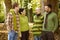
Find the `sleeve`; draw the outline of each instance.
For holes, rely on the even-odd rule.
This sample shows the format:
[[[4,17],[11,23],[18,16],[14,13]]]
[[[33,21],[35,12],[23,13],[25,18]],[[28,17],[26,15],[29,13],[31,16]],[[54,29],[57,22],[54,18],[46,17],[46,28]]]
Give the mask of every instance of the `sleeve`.
[[[12,24],[12,15],[8,13],[6,17],[5,24],[6,22],[7,30],[11,30]]]
[[[54,21],[54,27],[55,25],[53,32],[55,32],[58,27],[58,18],[56,14],[53,19]]]

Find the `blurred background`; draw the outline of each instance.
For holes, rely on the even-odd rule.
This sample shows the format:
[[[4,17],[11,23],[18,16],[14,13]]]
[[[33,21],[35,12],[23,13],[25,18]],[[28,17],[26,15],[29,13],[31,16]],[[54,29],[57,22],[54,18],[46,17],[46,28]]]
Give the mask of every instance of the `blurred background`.
[[[53,8],[53,11],[56,12],[57,16],[58,14],[59,24],[59,25],[57,30],[55,34],[55,38],[56,40],[60,40],[59,37],[60,39],[60,0],[0,0],[0,40],[7,40],[7,32],[8,34],[5,24],[5,19],[7,14],[12,7],[12,5],[15,1],[16,2],[19,4],[20,8],[25,8],[27,13],[26,12],[26,16],[28,16],[30,28],[32,27],[33,19],[34,14],[32,13],[35,13],[35,9],[38,7],[42,8],[42,14],[44,11],[44,5],[51,4]],[[30,30],[30,35],[29,40],[33,40],[33,39],[31,31]]]

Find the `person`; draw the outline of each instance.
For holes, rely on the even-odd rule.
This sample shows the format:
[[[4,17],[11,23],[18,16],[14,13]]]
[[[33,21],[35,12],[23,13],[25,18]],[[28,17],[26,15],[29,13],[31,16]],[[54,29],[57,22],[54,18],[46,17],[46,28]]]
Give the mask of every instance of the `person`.
[[[18,35],[18,33],[21,38],[21,36],[20,32],[21,34],[20,29],[20,19],[18,11],[19,11],[19,4],[18,3],[14,3],[12,6],[12,8],[7,15],[6,20],[6,24],[8,32],[8,40],[17,40]]]
[[[21,34],[21,40],[30,40],[28,39],[29,37],[29,28],[28,19],[26,15],[26,12],[24,8],[20,8],[19,11],[20,16],[20,20],[21,32],[22,36]]]
[[[40,36],[41,36],[43,25],[43,20],[44,18],[42,14],[41,13],[41,9],[40,8],[36,8],[36,13],[33,18],[33,24],[32,31],[34,39],[35,40],[41,40]]]
[[[53,5],[49,4],[45,6],[45,10],[44,17],[44,32],[43,32],[45,35],[45,39],[44,39],[44,35],[43,38],[43,40],[49,40],[55,40],[54,37],[54,33],[56,30],[58,26],[58,21],[57,14],[56,13],[52,11],[52,6]]]

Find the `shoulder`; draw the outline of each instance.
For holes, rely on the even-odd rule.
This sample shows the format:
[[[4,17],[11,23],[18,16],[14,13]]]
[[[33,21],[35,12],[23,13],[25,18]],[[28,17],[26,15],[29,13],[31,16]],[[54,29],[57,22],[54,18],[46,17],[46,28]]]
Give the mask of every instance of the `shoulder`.
[[[47,14],[47,12],[42,13],[45,14]]]
[[[12,15],[12,13],[10,11],[7,15],[8,17],[8,15]]]
[[[15,9],[10,9],[10,12],[13,12],[14,10]]]
[[[46,16],[47,12],[45,12],[44,11],[43,16]]]
[[[29,19],[27,18],[29,17],[25,16],[27,20]]]
[[[26,16],[23,18],[26,19],[28,22],[28,17]]]
[[[40,18],[44,18],[43,14],[42,16],[41,14]]]
[[[10,9],[9,13],[10,11],[10,14],[12,14],[14,13],[14,9]]]
[[[54,16],[56,16],[58,15],[54,12],[52,12],[53,17]]]
[[[37,15],[32,16],[35,18],[36,16]]]
[[[53,18],[57,18],[58,17],[56,13],[54,12],[52,12],[50,16]]]
[[[24,17],[29,18],[27,16]]]

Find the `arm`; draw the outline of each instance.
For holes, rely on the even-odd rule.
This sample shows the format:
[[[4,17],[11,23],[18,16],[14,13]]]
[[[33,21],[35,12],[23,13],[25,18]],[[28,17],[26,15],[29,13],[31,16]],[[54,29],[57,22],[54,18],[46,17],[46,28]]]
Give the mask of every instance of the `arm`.
[[[58,18],[56,14],[53,19],[54,21],[54,27],[55,25],[53,32],[55,32],[58,26]]]
[[[11,20],[12,22],[11,18],[13,17],[10,16],[13,16],[8,13],[5,21],[7,28],[8,31],[11,30]]]

